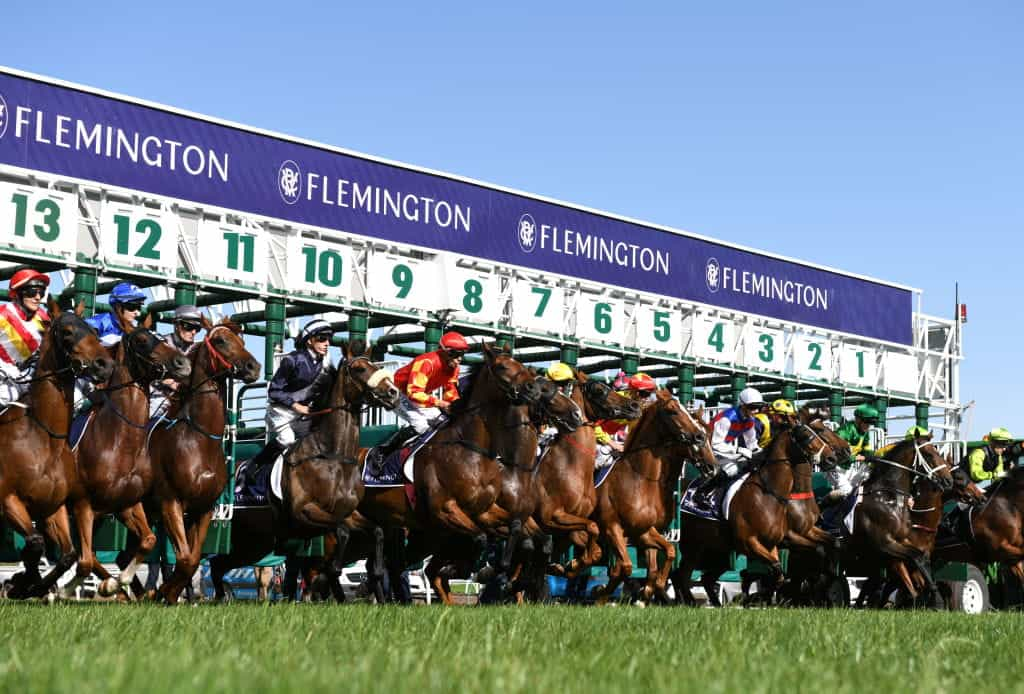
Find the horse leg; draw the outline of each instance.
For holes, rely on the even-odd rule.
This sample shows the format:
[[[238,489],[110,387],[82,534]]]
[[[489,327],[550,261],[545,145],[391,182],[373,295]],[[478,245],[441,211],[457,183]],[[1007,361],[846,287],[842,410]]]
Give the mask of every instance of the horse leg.
[[[134,597],[132,587],[138,567],[144,562],[146,557],[153,549],[156,543],[156,537],[150,527],[141,502],[139,502],[118,514],[125,526],[139,541],[131,561],[120,573],[118,581],[121,590],[130,598]]]
[[[701,584],[707,597],[709,604],[713,607],[722,607],[717,588],[718,584],[718,580],[724,571],[728,568],[728,564],[723,555],[719,554],[711,562],[706,564],[701,572]]]
[[[758,591],[764,593],[770,597],[771,593],[779,587],[784,580],[784,574],[783,572],[777,546],[769,549],[763,545],[758,537],[753,535],[741,541],[741,545],[745,547],[745,554],[747,554],[748,558],[752,556],[760,558],[771,566],[772,570],[772,585],[764,589]]]
[[[510,523],[509,530],[509,536],[500,560],[499,568],[501,573],[507,575],[512,566],[512,562],[515,551],[523,536],[523,524],[521,520],[515,519]]]
[[[42,535],[38,532],[24,503],[17,497],[12,494],[3,499],[3,515],[13,528],[25,538],[25,544],[21,556],[24,572],[16,578],[15,585],[9,593],[10,597],[18,599],[26,597],[29,590],[40,582],[39,563],[45,551],[45,541]]]
[[[449,606],[454,604],[450,593],[447,579],[440,574],[441,562],[434,557],[432,557],[425,567],[424,571],[429,583],[433,586],[443,604]]]
[[[583,569],[596,563],[600,557],[599,537],[600,533],[597,524],[589,519],[571,514],[563,509],[556,509],[546,524],[549,529],[559,532],[586,533],[585,551],[579,557],[575,557],[565,569],[565,575],[571,579]]]
[[[609,582],[603,587],[596,590],[595,597],[600,604],[606,603],[620,584],[631,576],[633,566],[628,554],[626,537],[622,526],[617,522],[612,522],[606,529],[606,536],[610,540],[616,561],[614,566],[609,570]]]
[[[680,566],[671,572],[671,576],[676,594],[676,603],[682,602],[689,606],[695,606],[696,600],[692,593],[692,574],[697,565],[695,553],[691,552],[684,552]],[[714,600],[717,602],[717,595]],[[711,600],[710,594],[708,599]]]
[[[384,580],[386,573],[386,567],[384,549],[385,532],[380,526],[373,528],[374,544],[373,568],[368,574],[372,577],[374,593],[378,604],[385,604],[387,596],[384,591]]]
[[[172,576],[162,584],[159,590],[162,597],[168,604],[176,604],[185,582],[182,578],[184,570],[183,564],[189,554],[189,549],[184,520],[184,512],[180,501],[176,499],[162,501],[162,516],[165,530],[171,542],[175,553],[176,563]],[[186,575],[185,581],[191,577]]]
[[[70,523],[66,506],[61,505],[56,512],[46,519],[46,535],[59,546],[61,554],[54,567],[43,579],[34,592],[39,596],[45,595],[55,585],[62,575],[74,565],[78,558],[78,554],[74,547],[71,537]]]
[[[468,516],[459,506],[456,500],[450,498],[444,502],[438,511],[437,518],[438,522],[457,533],[462,534],[476,536],[484,534],[483,529]]]
[[[75,523],[79,540],[79,557],[76,574],[72,580],[65,585],[62,592],[65,598],[74,598],[78,589],[88,577],[95,572],[99,575],[97,568],[99,564],[92,547],[93,531],[95,519],[95,513],[87,497],[75,501],[73,505]],[[100,577],[105,582],[109,575]]]

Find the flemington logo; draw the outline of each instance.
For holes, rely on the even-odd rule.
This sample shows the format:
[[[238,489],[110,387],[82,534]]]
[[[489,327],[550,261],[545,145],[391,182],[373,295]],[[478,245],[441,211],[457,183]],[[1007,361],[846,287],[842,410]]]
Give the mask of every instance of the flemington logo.
[[[719,290],[721,282],[721,268],[716,258],[709,258],[706,264],[705,274],[705,278],[708,289],[714,294]]]
[[[298,201],[301,191],[301,174],[298,166],[293,160],[287,160],[281,164],[278,174],[278,184],[280,195],[285,202],[290,205],[294,204]]]
[[[705,281],[708,289],[712,294],[721,291],[756,296],[773,301],[792,305],[803,306],[822,311],[828,311],[833,290],[755,271],[739,269],[729,265],[721,265],[717,259],[712,257],[707,260],[705,266]]]
[[[535,220],[530,214],[523,214],[520,219],[517,228],[517,237],[519,245],[523,252],[530,253],[535,249],[537,242],[537,232]]]
[[[2,94],[0,94],[0,138],[3,138],[6,131],[9,116],[7,104]]]

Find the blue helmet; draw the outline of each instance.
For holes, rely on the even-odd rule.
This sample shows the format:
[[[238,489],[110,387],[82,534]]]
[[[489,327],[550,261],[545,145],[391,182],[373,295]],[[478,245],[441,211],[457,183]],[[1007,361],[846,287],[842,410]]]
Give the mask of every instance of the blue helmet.
[[[116,285],[112,290],[109,297],[109,304],[113,305],[146,300],[146,296],[142,289],[131,283],[127,282],[123,282]]]

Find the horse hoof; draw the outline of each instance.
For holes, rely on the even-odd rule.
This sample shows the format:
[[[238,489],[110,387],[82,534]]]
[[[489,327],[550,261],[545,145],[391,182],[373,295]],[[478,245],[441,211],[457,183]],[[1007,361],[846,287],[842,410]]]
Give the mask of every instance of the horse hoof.
[[[115,595],[118,591],[118,583],[113,577],[102,580],[97,589],[98,595],[109,598]]]

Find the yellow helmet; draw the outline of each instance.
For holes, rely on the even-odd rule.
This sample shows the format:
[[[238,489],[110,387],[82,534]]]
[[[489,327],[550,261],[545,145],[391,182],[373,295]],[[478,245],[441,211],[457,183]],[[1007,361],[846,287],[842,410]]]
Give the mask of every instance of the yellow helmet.
[[[548,379],[555,382],[560,382],[569,381],[574,379],[574,373],[571,367],[564,363],[559,362],[550,366],[547,370],[546,374]]]
[[[905,435],[905,439],[912,439],[929,437],[931,433],[927,427],[923,427],[918,425],[914,425],[908,429]]]
[[[770,404],[770,411],[779,414],[794,416],[796,415],[796,409],[792,402],[786,399],[777,399]]]
[[[1013,437],[1009,430],[1003,427],[997,427],[990,431],[988,435],[989,442],[1008,443],[1012,442]]]

